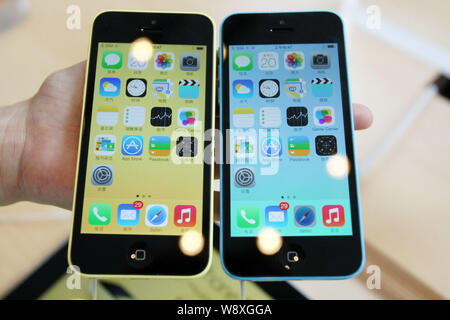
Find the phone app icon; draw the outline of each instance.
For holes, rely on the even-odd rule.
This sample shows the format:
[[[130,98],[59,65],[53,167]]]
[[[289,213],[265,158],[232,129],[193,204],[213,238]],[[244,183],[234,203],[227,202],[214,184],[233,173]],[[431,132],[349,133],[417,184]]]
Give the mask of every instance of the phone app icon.
[[[311,67],[314,69],[326,69],[330,68],[331,64],[330,58],[328,52],[313,52],[311,55]]]
[[[199,97],[200,87],[199,81],[197,80],[196,80],[183,79],[179,81],[178,91],[179,93],[179,97],[183,99],[196,99]]]
[[[148,60],[142,61],[136,58],[133,52],[129,52],[128,57],[128,68],[131,70],[144,70],[148,68]]]
[[[90,225],[100,226],[101,225],[107,225],[110,223],[111,219],[111,213],[112,209],[110,204],[98,203],[93,203],[95,204],[91,204],[89,208],[89,212],[88,221]]]
[[[198,109],[194,108],[180,108],[178,112],[178,126],[183,127],[194,127],[197,125],[198,121]]]
[[[305,126],[308,124],[308,112],[306,107],[300,106],[298,107],[288,107],[287,112],[287,124],[292,127],[296,127]]]
[[[115,97],[119,95],[120,93],[121,82],[119,78],[115,78],[103,77],[105,78],[101,78],[100,82],[99,91],[100,96],[109,97]]]
[[[287,214],[288,214],[287,210],[283,210],[278,206],[267,206],[265,209],[265,221],[266,225],[270,227],[279,228],[284,227],[288,225],[288,219]]]
[[[261,153],[263,157],[280,157],[282,154],[282,147],[281,138],[278,136],[267,136],[263,138],[262,137],[261,146]]]
[[[146,217],[145,222],[147,226],[156,227],[163,227],[167,225],[168,221],[168,208],[166,205],[160,204],[156,204],[154,205],[148,205],[146,208]]]
[[[311,80],[312,90],[312,92],[313,96],[318,97],[329,97],[333,95],[333,82],[331,79],[327,78],[315,78]]]
[[[194,157],[197,155],[197,151],[198,143],[197,138],[193,137],[178,137],[176,143],[176,152],[179,157]]]
[[[95,138],[95,148],[94,153],[97,155],[112,155],[115,153],[116,149],[116,137],[113,135],[97,135]]]
[[[124,108],[124,119],[123,121],[125,126],[130,126],[139,127],[145,125],[146,108],[142,106],[128,106]]]
[[[117,217],[117,224],[120,226],[137,226],[139,223],[140,211],[141,210],[134,207],[133,204],[121,204],[118,206]]]
[[[314,115],[314,124],[317,126],[330,126],[334,125],[335,121],[335,116],[334,109],[331,107],[315,107],[313,111]]]
[[[305,68],[305,57],[303,52],[299,51],[297,52],[285,52],[284,57],[284,63],[285,69],[290,70],[300,70]]]
[[[92,170],[92,173],[91,182],[93,185],[102,186],[107,186],[112,185],[113,181],[113,174],[114,170],[112,165],[95,165]]]
[[[232,66],[235,71],[248,71],[252,70],[253,66],[253,58],[251,53],[234,53],[233,55],[232,62]]]
[[[281,125],[281,112],[280,108],[276,107],[264,107],[260,109],[260,126],[261,126],[265,128],[273,128],[280,127]]]
[[[175,58],[173,53],[169,52],[157,52],[154,56],[154,68],[157,70],[166,71],[171,70],[174,68],[174,64]]]
[[[242,79],[241,80],[237,80],[233,81],[233,97],[237,99],[248,99],[252,97],[253,95],[253,84],[252,80],[248,80]]]
[[[256,228],[259,226],[260,222],[259,208],[257,207],[249,206],[245,206],[243,207],[238,207],[237,210],[237,226],[240,228]]]
[[[243,188],[247,188],[254,187],[255,185],[255,172],[253,168],[249,167],[242,167],[238,168],[234,168],[234,183],[236,187]]]
[[[106,69],[118,69],[122,67],[122,64],[123,56],[121,51],[105,51],[102,56],[102,67]]]
[[[126,89],[126,95],[129,97],[143,97],[146,95],[147,85],[147,81],[144,79],[132,78],[127,80]]]
[[[251,136],[238,136],[234,138],[234,155],[239,159],[247,159],[252,158],[256,156],[255,139]]]
[[[317,136],[315,139],[316,153],[321,156],[329,156],[337,154],[337,141],[335,136],[329,135],[325,135],[327,136]]]
[[[290,136],[288,139],[288,153],[292,156],[308,156],[310,153],[310,145],[309,138],[306,136]]]
[[[254,126],[254,123],[255,113],[253,108],[245,107],[247,108],[235,108],[233,111],[233,125],[237,128],[249,128]]]
[[[170,153],[170,137],[166,136],[151,136],[149,142],[149,152],[151,156],[168,156]]]
[[[323,223],[325,227],[341,227],[345,225],[345,218],[344,209],[342,205],[325,205],[322,209],[322,213]]]
[[[150,122],[152,126],[161,127],[167,127],[171,125],[172,119],[172,109],[168,107],[153,107],[151,110],[151,117]]]
[[[152,83],[152,95],[154,98],[165,99],[169,98],[172,96],[173,92],[173,81],[170,79],[155,79]]]
[[[265,98],[275,98],[279,97],[280,93],[280,85],[278,80],[276,79],[263,79],[259,81],[259,93],[260,97]]]
[[[126,156],[138,156],[142,155],[143,151],[143,137],[138,135],[125,135],[122,139],[122,154]]]
[[[180,69],[184,71],[196,71],[200,69],[200,55],[196,53],[182,53],[180,57]]]
[[[104,107],[99,107],[97,113],[97,124],[101,126],[113,126],[117,124],[119,116],[118,109],[117,107],[110,107],[102,106]]]
[[[176,205],[174,211],[174,222],[175,226],[182,227],[191,227],[195,226],[196,222],[196,207],[192,205]]]
[[[285,86],[285,92],[287,97],[290,98],[296,98],[296,99],[300,98],[304,98],[306,95],[306,82],[304,79],[298,78],[291,78],[286,80],[284,84]]]
[[[278,54],[275,52],[260,52],[258,55],[258,66],[260,70],[266,71],[270,71],[277,70],[279,67],[278,58]]]
[[[297,227],[313,227],[316,223],[316,211],[314,206],[295,206],[294,211],[294,222]]]

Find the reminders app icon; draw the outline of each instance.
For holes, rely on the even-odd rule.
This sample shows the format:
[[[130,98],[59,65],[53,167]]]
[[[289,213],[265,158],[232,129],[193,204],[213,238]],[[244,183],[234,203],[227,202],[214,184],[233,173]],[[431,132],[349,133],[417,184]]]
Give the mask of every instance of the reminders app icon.
[[[233,97],[237,99],[248,99],[252,97],[253,95],[253,82],[250,80],[236,80],[234,81],[233,82]]]

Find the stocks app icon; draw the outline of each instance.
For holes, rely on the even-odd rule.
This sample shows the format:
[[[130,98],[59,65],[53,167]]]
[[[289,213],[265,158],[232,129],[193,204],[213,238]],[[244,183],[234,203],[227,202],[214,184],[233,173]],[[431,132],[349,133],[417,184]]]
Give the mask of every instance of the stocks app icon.
[[[167,107],[155,107],[151,109],[151,124],[152,126],[163,127],[167,127],[171,125],[172,117],[172,109]]]
[[[289,107],[287,110],[287,124],[292,127],[304,126],[308,125],[308,112],[306,107]]]

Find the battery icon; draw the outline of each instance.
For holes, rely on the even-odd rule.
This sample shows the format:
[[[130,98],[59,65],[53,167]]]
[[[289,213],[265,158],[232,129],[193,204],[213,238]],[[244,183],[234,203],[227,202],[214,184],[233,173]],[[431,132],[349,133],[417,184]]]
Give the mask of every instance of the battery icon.
[[[199,50],[203,50],[203,47],[198,47],[195,49]]]
[[[334,45],[328,45],[328,48],[334,48]]]

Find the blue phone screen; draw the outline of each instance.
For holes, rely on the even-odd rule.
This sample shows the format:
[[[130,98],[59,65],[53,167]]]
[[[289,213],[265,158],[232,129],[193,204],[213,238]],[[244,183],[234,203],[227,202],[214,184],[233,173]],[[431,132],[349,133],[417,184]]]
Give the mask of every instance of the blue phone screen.
[[[350,197],[348,179],[348,168],[343,117],[338,49],[338,43],[316,43],[312,44],[262,45],[243,45],[229,46],[230,102],[230,115],[229,150],[231,194],[231,236],[256,236],[265,228],[274,228],[283,236],[325,236],[352,235]]]

